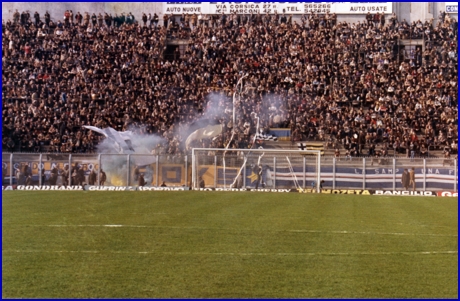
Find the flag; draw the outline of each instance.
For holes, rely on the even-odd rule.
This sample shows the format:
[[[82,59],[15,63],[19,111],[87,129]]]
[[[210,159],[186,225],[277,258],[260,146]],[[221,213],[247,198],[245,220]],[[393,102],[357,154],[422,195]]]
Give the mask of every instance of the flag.
[[[258,133],[257,135],[256,133],[256,139],[258,140],[273,141],[277,141],[278,139],[277,137],[269,134]]]
[[[303,143],[297,143],[298,149],[301,150],[306,150],[307,149],[307,145]]]
[[[82,127],[94,131],[103,135],[113,143],[120,154],[148,154],[148,150],[141,146],[137,147],[137,152],[133,147],[131,141],[133,138],[134,133],[131,131],[119,132],[112,128],[108,127],[103,129],[93,126],[84,126]],[[133,160],[136,165],[142,166],[152,164],[156,162],[156,157],[152,156],[133,156]]]
[[[187,149],[189,149],[190,143],[193,141],[202,139],[207,138],[212,138],[222,133],[222,125],[209,125],[207,126],[199,129],[190,134],[186,140],[185,145]]]
[[[101,129],[94,126],[84,126],[82,127],[99,133],[103,135],[114,143],[118,149],[119,154],[120,153],[125,153],[126,151],[130,151],[134,152],[134,150],[131,144],[131,138],[133,134],[131,131],[119,132],[114,129],[110,127],[104,128],[106,129]]]

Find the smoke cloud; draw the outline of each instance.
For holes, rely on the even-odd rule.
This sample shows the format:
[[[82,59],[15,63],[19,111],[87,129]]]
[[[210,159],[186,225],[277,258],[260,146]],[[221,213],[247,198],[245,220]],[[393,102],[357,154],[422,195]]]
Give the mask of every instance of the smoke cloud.
[[[165,143],[167,140],[157,135],[145,134],[140,133],[140,128],[132,127],[128,129],[133,133],[131,133],[129,143],[133,150],[123,151],[123,154],[120,154],[119,146],[117,144],[114,140],[106,138],[100,143],[96,147],[98,153],[101,154],[101,168],[107,173],[107,182],[113,185],[118,186],[135,185],[132,172],[136,166],[146,166],[146,170],[144,173],[144,177],[147,183],[151,183],[153,176],[153,170],[150,166],[151,164],[156,163],[156,156],[152,156],[152,151],[160,145]],[[128,183],[127,175],[128,173],[128,164],[126,154],[130,154],[129,170],[130,176],[130,183]]]
[[[212,92],[206,96],[207,103],[202,113],[194,112],[198,115],[201,114],[200,118],[192,123],[181,123],[175,126],[175,135],[178,136],[182,147],[184,148],[187,137],[196,130],[210,125],[223,124],[223,130],[222,135],[229,137],[230,133],[231,127],[235,126],[237,132],[244,130],[244,124],[249,122],[252,134],[256,134],[257,118],[259,121],[259,131],[265,128],[267,128],[274,116],[281,115],[281,118],[286,118],[279,109],[287,105],[282,102],[283,97],[275,94],[259,95],[255,93],[242,93],[241,97],[236,96],[237,100],[242,100],[236,107],[236,125],[231,124],[233,117],[233,97],[227,95],[223,92]],[[120,149],[116,142],[111,139],[105,139],[97,145],[97,152],[102,155],[102,169],[107,173],[108,181],[114,185],[133,185],[132,172],[136,166],[145,166],[147,170],[143,173],[147,183],[151,182],[153,178],[153,171],[151,164],[156,163],[156,156],[151,156],[153,150],[160,145],[166,146],[167,140],[161,136],[142,133],[141,127],[131,127],[130,145],[134,151],[124,150],[122,154],[131,154],[130,159],[130,165],[131,183],[127,183],[126,175],[128,171],[128,164],[126,155],[120,155]]]
[[[198,129],[211,125],[224,124],[224,133],[227,124],[230,119],[231,121],[232,111],[232,99],[222,93],[212,92],[206,96],[207,104],[200,118],[192,123],[190,124],[180,124],[177,128],[175,134],[179,137],[181,143],[181,147],[185,147],[185,142],[189,135]]]

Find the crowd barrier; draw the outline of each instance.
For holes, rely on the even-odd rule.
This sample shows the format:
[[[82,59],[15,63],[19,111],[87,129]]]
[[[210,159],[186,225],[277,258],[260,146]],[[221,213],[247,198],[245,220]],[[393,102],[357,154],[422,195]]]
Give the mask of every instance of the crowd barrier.
[[[192,156],[96,154],[46,154],[2,153],[2,185],[40,186],[87,185],[118,187],[138,187],[142,176],[145,182],[144,187],[159,187],[163,184],[167,187],[191,187],[192,175]],[[415,169],[416,191],[458,191],[458,168],[456,159],[448,160],[440,158],[411,159],[407,158],[343,158],[321,157],[320,173],[323,189],[336,190],[402,190],[401,177],[404,169]],[[274,160],[265,154],[262,163],[262,173],[258,180],[250,166],[255,163],[249,160],[243,170],[243,189],[261,188],[266,189],[288,189],[299,188],[306,189],[315,187],[317,176],[314,158],[292,159],[292,166],[288,166],[280,160]],[[204,189],[230,189],[243,158],[227,156],[224,166],[221,155],[209,156],[199,165],[198,174],[204,181]],[[76,166],[82,170],[79,174],[74,170]],[[93,181],[89,178],[94,170]]]

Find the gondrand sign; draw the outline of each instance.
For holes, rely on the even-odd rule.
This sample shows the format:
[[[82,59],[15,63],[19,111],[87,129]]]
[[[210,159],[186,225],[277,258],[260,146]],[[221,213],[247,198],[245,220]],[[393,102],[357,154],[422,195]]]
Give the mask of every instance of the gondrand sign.
[[[165,2],[163,14],[170,14],[235,14],[284,14],[308,14],[312,13],[323,14],[327,13],[346,14],[366,14],[369,12],[373,14],[377,13],[392,14],[392,2],[313,2],[308,3],[302,2]]]

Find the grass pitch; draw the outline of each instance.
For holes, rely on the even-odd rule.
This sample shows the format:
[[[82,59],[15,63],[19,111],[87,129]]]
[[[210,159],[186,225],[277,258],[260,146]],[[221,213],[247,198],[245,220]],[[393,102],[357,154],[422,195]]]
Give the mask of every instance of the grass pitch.
[[[4,298],[293,298],[458,298],[458,200],[454,198],[438,198],[264,193],[243,192],[48,192],[4,191],[2,206],[2,294]]]

